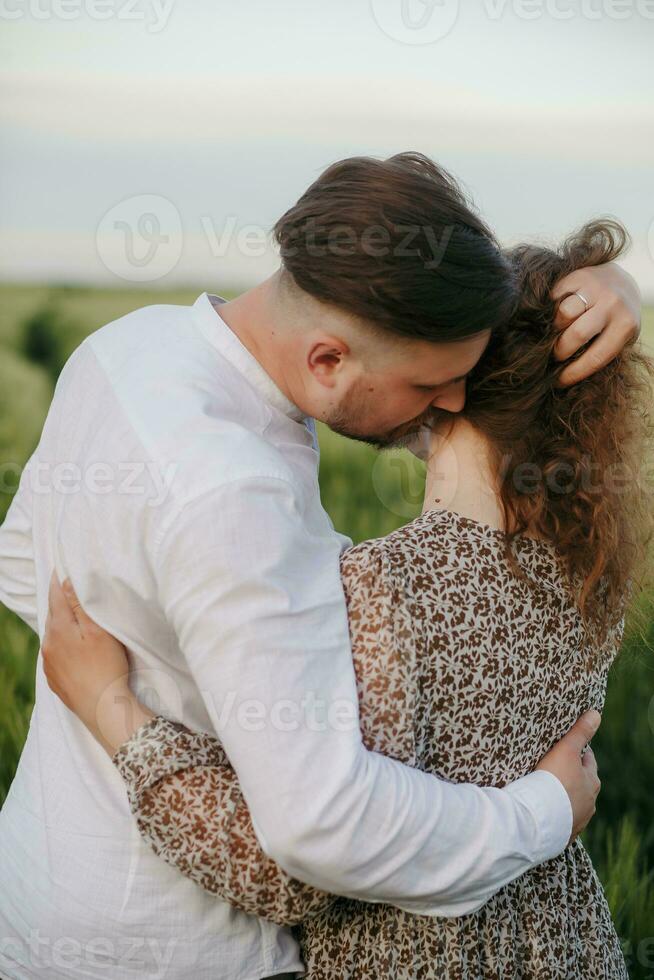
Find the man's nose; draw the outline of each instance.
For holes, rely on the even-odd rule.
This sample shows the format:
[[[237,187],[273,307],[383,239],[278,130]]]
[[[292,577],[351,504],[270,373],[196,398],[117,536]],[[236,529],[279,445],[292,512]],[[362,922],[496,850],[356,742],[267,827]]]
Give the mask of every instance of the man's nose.
[[[464,380],[455,384],[451,385],[436,396],[432,403],[433,406],[454,413],[458,413],[464,408],[466,396],[466,385]]]

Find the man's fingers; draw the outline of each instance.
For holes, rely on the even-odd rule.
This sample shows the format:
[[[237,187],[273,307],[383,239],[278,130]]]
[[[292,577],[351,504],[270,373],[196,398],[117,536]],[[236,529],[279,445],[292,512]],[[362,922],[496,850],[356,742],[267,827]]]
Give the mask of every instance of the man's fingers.
[[[625,346],[626,339],[631,335],[631,330],[614,328],[613,330],[605,329],[582,355],[566,367],[558,379],[558,385],[566,387],[583,380],[600,370],[611,362]]]
[[[589,745],[582,758],[582,764],[584,768],[593,780],[593,791],[596,799],[599,794],[601,787],[601,783],[599,779],[596,759],[592,749]]]
[[[601,719],[600,714],[594,709],[583,714],[573,727],[564,738],[566,742],[580,754],[584,748],[598,730]]]
[[[597,777],[598,770],[596,758],[591,746],[589,745],[584,753],[582,757],[582,766]]]
[[[576,319],[581,316],[586,312],[586,305],[579,295],[575,293],[562,298],[557,308],[554,323],[555,327],[563,329]]]
[[[575,319],[568,325],[563,330],[555,345],[554,354],[558,360],[563,361],[572,356],[594,337],[601,333],[606,324],[606,316],[599,308],[593,307]]]
[[[588,299],[588,295],[584,292],[584,288],[587,284],[587,281],[583,274],[583,270],[575,270],[556,282],[552,288],[551,293],[552,298],[556,301],[561,300],[579,290]]]
[[[49,613],[53,621],[63,624],[74,624],[76,620],[65,591],[58,579],[56,572],[54,571],[50,581],[48,600]]]

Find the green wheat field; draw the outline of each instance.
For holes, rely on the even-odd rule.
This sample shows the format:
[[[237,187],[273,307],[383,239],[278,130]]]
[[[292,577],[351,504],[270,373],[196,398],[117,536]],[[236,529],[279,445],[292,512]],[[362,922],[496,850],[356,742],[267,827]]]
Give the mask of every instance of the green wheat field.
[[[602,728],[594,743],[603,785],[597,816],[584,836],[607,893],[633,978],[654,978],[654,622],[650,615],[649,625],[631,628],[611,677]],[[88,333],[135,308],[152,303],[192,303],[201,289],[161,291],[0,284],[0,522],[8,508],[19,469],[36,445],[58,373],[68,356]],[[357,541],[387,533],[415,516],[420,510],[423,473],[419,461],[400,453],[378,453],[366,446],[341,439],[323,428],[320,433],[322,453],[320,478],[323,502],[337,528]],[[0,605],[0,804],[4,799],[13,776],[30,721],[38,640],[21,622]],[[654,347],[654,308],[645,313],[645,335],[649,346]]]

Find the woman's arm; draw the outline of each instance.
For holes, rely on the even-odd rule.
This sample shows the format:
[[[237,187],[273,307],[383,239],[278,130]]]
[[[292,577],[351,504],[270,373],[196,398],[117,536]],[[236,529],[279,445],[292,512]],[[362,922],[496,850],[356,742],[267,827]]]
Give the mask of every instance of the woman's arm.
[[[84,613],[69,583],[62,586],[54,579],[50,591],[50,612],[42,651],[45,671],[51,688],[74,710],[110,756],[125,782],[130,805],[140,832],[157,855],[211,893],[244,912],[285,925],[293,925],[320,912],[334,902],[336,898],[290,877],[261,850],[236,776],[217,738],[193,731],[180,724],[152,714],[139,701],[128,686],[128,663],[125,648]],[[88,678],[83,698],[78,695],[81,676]],[[75,676],[76,691],[73,699],[66,680]]]
[[[157,716],[143,724],[114,756],[113,760],[125,782],[131,807],[141,834],[157,855],[210,892],[242,911],[286,925],[296,924],[328,907],[335,898],[290,877],[261,850],[235,772],[231,767],[218,740],[206,734],[191,731],[182,725]]]

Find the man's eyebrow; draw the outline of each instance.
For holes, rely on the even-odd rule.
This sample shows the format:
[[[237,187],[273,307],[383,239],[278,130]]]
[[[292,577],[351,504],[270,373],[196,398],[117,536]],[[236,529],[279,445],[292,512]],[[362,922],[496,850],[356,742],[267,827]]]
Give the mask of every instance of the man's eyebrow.
[[[471,369],[465,373],[457,377],[452,379],[445,384],[452,384],[457,383],[461,381],[466,380],[471,373]]]
[[[464,374],[463,374],[454,378],[439,382],[438,384],[418,383],[417,387],[428,389],[438,388],[455,384],[467,379],[471,373],[472,369],[471,369]]]

